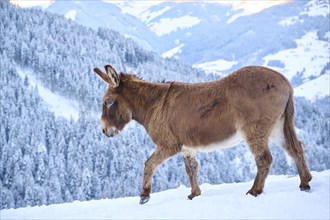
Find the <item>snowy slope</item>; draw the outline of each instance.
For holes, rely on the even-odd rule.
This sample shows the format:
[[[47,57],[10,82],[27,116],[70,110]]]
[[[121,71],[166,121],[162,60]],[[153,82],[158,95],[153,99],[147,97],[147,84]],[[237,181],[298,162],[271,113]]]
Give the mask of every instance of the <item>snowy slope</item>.
[[[320,76],[315,79],[303,84],[299,86],[294,89],[294,95],[304,97],[310,100],[314,100],[328,96],[330,96],[330,79],[329,81],[330,75],[330,71],[327,71],[326,73]]]
[[[329,170],[320,172],[312,172],[313,178],[311,183],[312,191],[308,193],[299,191],[299,179],[297,176],[293,177],[283,176],[269,176],[266,182],[265,193],[257,197],[253,197],[249,195],[244,195],[251,186],[253,182],[215,185],[205,184],[201,185],[202,195],[191,201],[186,198],[190,191],[190,189],[184,186],[171,190],[152,194],[151,199],[147,204],[143,205],[138,204],[140,198],[136,197],[97,200],[85,202],[76,201],[72,203],[37,207],[33,207],[5,210],[1,210],[1,219],[329,219],[330,217],[329,206],[330,208],[329,195],[330,188],[329,181]]]
[[[330,85],[329,81],[330,71],[326,65],[328,65],[330,60],[330,53],[329,55],[330,46],[329,42],[325,41],[319,40],[316,32],[309,32],[296,41],[297,47],[283,50],[280,51],[275,54],[268,55],[263,58],[265,62],[263,65],[268,66],[282,73],[293,83],[296,83],[292,80],[295,78],[298,82],[298,86],[295,86],[295,96],[302,96],[313,101],[316,99],[325,97],[330,95]],[[271,64],[275,64],[275,66]]]
[[[271,67],[283,72],[290,81],[297,73],[301,73],[301,80],[308,81],[308,77],[318,77],[321,73],[323,69],[325,64],[330,61],[330,56],[329,51],[330,47],[330,43],[326,41],[318,40],[316,31],[315,31],[304,34],[301,38],[296,40],[297,47],[283,50],[280,51],[275,54],[268,55],[263,58],[265,61],[263,65]],[[282,66],[280,67],[272,66],[269,61],[275,61],[275,60],[280,62]]]
[[[37,79],[36,78],[31,70],[17,68],[18,75],[24,80],[26,76],[27,77],[29,82],[29,85],[30,89],[36,88],[38,89],[38,93],[43,100],[49,108],[49,110],[53,112],[54,113],[56,117],[63,117],[69,120],[71,119],[78,120],[79,116],[79,106],[78,102],[74,100],[70,100],[64,97],[54,93],[48,88],[44,86],[42,82]]]

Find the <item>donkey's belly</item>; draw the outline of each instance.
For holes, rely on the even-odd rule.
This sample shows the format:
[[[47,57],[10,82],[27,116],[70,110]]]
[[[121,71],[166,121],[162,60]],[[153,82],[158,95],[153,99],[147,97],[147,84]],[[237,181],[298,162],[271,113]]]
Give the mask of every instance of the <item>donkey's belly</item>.
[[[233,147],[237,145],[241,142],[243,141],[243,136],[241,131],[237,130],[235,133],[226,139],[218,142],[214,142],[206,145],[200,146],[183,146],[183,150],[189,148],[187,149],[193,150],[204,151],[208,152],[213,151],[219,149],[228,148]]]

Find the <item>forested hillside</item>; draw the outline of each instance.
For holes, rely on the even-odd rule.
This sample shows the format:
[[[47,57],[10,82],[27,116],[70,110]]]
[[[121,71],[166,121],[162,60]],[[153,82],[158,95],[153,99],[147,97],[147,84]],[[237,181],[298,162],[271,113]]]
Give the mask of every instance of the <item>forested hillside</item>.
[[[142,127],[133,122],[117,138],[109,139],[101,134],[99,118],[95,114],[101,114],[101,98],[106,86],[91,70],[96,66],[111,63],[119,70],[133,72],[147,80],[159,81],[170,80],[195,82],[213,80],[215,76],[209,75],[173,60],[166,60],[137,46],[132,40],[126,39],[116,32],[106,29],[91,30],[61,17],[34,9],[23,9],[13,6],[6,1],[0,1],[0,86],[1,90],[0,109],[0,178],[1,200],[0,209],[12,208],[85,200],[136,195],[140,192],[144,162],[151,153],[154,146]],[[296,99],[296,125],[299,130],[299,135],[304,142],[308,161],[311,169],[317,171],[329,169],[329,116],[324,109],[303,99]],[[200,182],[217,183],[251,180],[255,174],[254,161],[246,146],[242,145],[236,148],[212,153],[200,153],[198,157],[200,162]],[[22,78],[18,73],[18,69],[33,71],[34,76],[54,93],[78,102],[80,115],[78,120],[55,117],[39,94],[38,87],[31,87],[28,74]],[[154,192],[188,183],[181,157],[176,156],[160,167],[154,178]],[[274,160],[271,173],[276,174],[286,174],[297,173],[291,162],[286,160],[285,154],[278,147],[272,146]]]

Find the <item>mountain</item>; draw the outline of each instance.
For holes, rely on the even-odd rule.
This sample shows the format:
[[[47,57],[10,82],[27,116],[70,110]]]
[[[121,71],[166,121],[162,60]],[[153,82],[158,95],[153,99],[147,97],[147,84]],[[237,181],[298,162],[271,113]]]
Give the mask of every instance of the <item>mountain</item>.
[[[131,39],[126,38],[117,32],[106,28],[91,29],[58,15],[38,9],[24,9],[14,6],[7,1],[0,1],[0,86],[1,90],[0,109],[0,164],[1,214],[4,209],[65,203],[77,200],[83,201],[132,196],[136,196],[140,193],[144,163],[153,151],[155,147],[142,126],[132,121],[116,138],[108,139],[102,134],[100,125],[101,99],[107,86],[93,71],[94,67],[110,63],[119,71],[132,72],[146,80],[157,81],[168,80],[172,81],[195,82],[210,81],[218,77],[184,64],[174,59],[164,59],[156,53],[144,49]],[[313,103],[303,98],[295,98],[295,124],[305,148],[307,163],[312,171],[320,171],[330,169],[330,162],[328,157],[329,141],[329,113],[324,100]],[[249,181],[254,178],[256,170],[254,159],[246,145],[242,144],[235,148],[209,153],[198,153],[200,168],[199,182],[213,184]],[[186,176],[182,157],[177,155],[160,166],[154,177],[153,192],[176,188],[181,184],[188,185],[189,181]],[[270,145],[273,157],[271,174],[296,174],[297,172],[291,160],[287,158],[283,150],[274,145]]]
[[[290,176],[271,176],[267,177],[265,193],[255,198],[244,193],[251,187],[253,182],[215,185],[205,184],[201,185],[202,195],[195,198],[191,201],[186,198],[189,193],[190,189],[184,186],[174,189],[152,194],[151,200],[142,206],[138,204],[139,197],[131,197],[116,199],[107,199],[84,202],[75,202],[66,204],[3,210],[1,214],[3,219],[96,219],[321,219],[330,219],[329,170],[321,172],[312,172],[313,178],[312,183],[312,191],[308,193],[299,191],[297,185],[299,182],[299,178]]]
[[[295,40],[300,38],[305,34],[312,31],[317,30],[319,39],[325,41],[328,39],[327,34],[329,30],[329,5],[327,1],[293,1],[285,4],[275,6],[250,15],[242,15],[242,10],[235,10],[233,6],[209,2],[165,2],[153,6],[139,16],[157,35],[167,40],[168,44],[177,45],[185,45],[180,48],[181,53],[174,54],[185,63],[196,64],[222,59],[229,61],[236,61],[241,64],[232,67],[235,68],[240,65],[254,64],[257,63],[262,64],[262,58],[267,55],[277,52],[283,49],[292,48],[296,47]]]
[[[115,31],[118,31],[120,34],[133,39],[141,46],[148,50],[153,50],[155,51],[162,50],[162,42],[145,24],[135,17],[128,14],[122,13],[120,8],[113,4],[108,3],[98,0],[100,1],[56,1],[45,9],[50,12],[55,13],[62,15],[68,19],[74,20],[78,23],[94,29],[95,31],[99,28],[108,28]]]
[[[317,78],[324,74],[329,75],[329,50],[330,46],[329,41],[329,1],[293,1],[285,4],[278,5],[250,15],[244,15],[241,10],[233,10],[232,6],[200,2],[194,3],[190,2],[174,3],[166,2],[152,7],[142,13],[140,17],[156,34],[167,41],[174,48],[163,53],[163,57],[174,57],[185,63],[191,64],[206,71],[225,75],[238,68],[247,65],[262,65],[277,69],[289,78],[295,87],[301,86],[305,83],[317,84]],[[324,91],[324,87],[316,88],[308,93],[316,94],[307,96],[312,99]],[[329,96],[329,88],[327,91],[320,97]]]
[[[210,73],[214,73],[223,76],[243,66],[252,65],[261,65],[273,68],[284,74],[296,88],[296,94],[314,101],[330,95],[329,89],[325,89],[319,82],[329,78],[329,54],[330,42],[329,12],[330,8],[329,2],[325,0],[317,1],[300,1],[284,1],[279,4],[259,10],[248,8],[249,3],[241,4],[246,8],[238,7],[232,4],[224,4],[210,1],[184,2],[157,1],[153,3],[126,1],[104,3],[100,1],[93,1],[69,2],[57,1],[46,10],[68,16],[74,14],[77,22],[83,25],[95,27],[101,26],[116,30],[122,34],[131,36],[142,45],[150,44],[146,48],[151,49],[166,58],[174,58]],[[300,92],[306,88],[312,88],[304,83],[315,85],[312,91]]]

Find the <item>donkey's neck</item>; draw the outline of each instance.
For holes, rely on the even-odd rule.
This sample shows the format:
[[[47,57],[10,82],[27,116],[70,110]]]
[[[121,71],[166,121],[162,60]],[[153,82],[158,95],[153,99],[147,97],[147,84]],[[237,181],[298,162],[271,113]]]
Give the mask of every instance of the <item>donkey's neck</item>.
[[[125,82],[124,97],[129,103],[131,110],[132,114],[132,118],[141,124],[144,125],[148,124],[150,118],[146,116],[151,114],[154,110],[155,105],[160,102],[164,102],[171,86],[171,83],[154,83],[140,80],[138,81]]]

